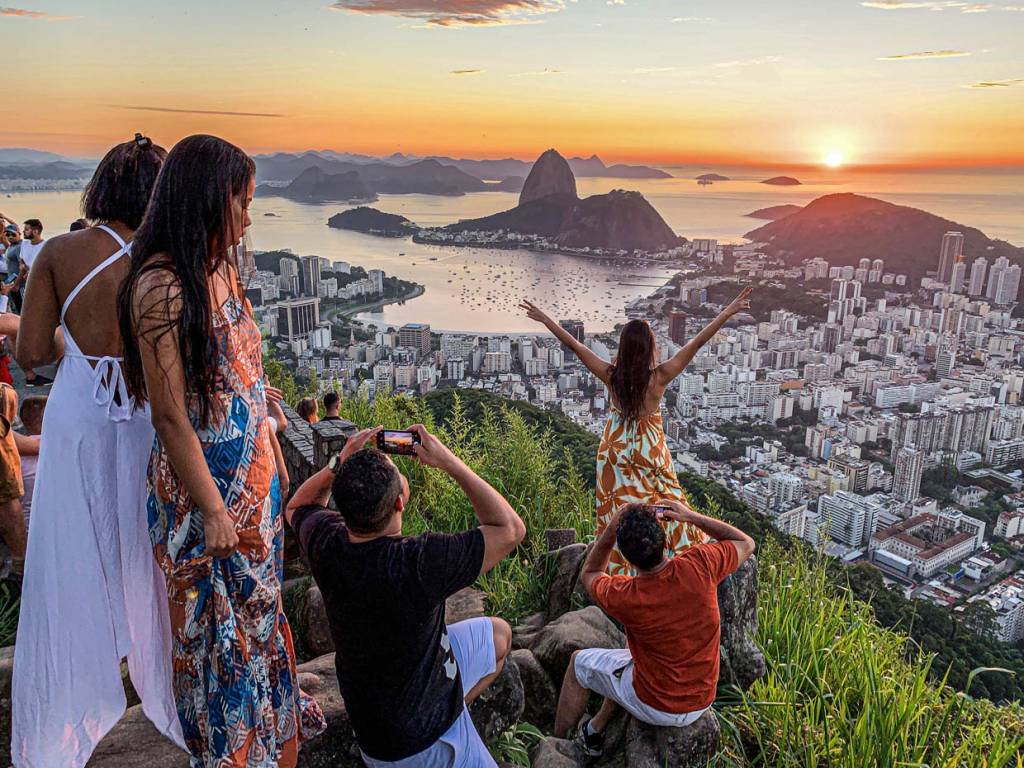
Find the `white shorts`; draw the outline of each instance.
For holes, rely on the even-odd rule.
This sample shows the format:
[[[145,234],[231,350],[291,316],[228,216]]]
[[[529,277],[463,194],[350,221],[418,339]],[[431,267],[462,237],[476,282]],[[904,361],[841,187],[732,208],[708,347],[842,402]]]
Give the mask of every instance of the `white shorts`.
[[[637,719],[648,724],[663,727],[683,727],[695,722],[709,707],[690,713],[676,714],[663,712],[642,702],[636,695],[633,684],[633,660],[629,649],[584,649],[576,655],[574,669],[576,677],[581,686],[612,700],[621,706]]]
[[[363,761],[370,768],[498,768],[472,722],[468,709],[464,706],[461,714],[447,731],[431,746],[417,754],[397,761],[380,761],[363,754]],[[479,617],[447,626],[447,630],[453,654],[459,669],[464,697],[482,679],[494,673],[496,666],[496,658],[493,636],[493,624],[488,617]]]

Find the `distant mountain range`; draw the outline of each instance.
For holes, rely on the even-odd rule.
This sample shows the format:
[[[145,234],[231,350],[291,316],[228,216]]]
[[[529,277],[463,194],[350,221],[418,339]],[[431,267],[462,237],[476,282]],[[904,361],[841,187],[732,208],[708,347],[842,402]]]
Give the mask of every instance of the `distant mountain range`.
[[[44,162],[18,163],[0,162],[0,179],[58,180],[89,179],[92,175],[94,168],[86,167],[62,160]]]
[[[1024,249],[1003,241],[991,239],[978,230],[921,210],[851,193],[840,193],[817,198],[798,211],[748,232],[745,237],[763,244],[768,252],[783,258],[791,265],[808,258],[821,257],[834,266],[856,265],[860,259],[884,258],[886,270],[905,274],[917,281],[936,268],[943,234],[952,230],[964,233],[964,255],[968,265],[983,255],[990,263],[1002,255],[1012,262],[1024,266]]]
[[[801,185],[801,182],[796,178],[788,176],[776,176],[762,181],[761,183],[770,185],[783,186],[790,186]]]
[[[338,165],[346,166],[343,170],[351,170],[350,166],[369,165],[409,166],[426,161],[432,161],[455,168],[481,181],[500,181],[513,177],[524,178],[529,172],[533,164],[513,158],[489,160],[459,159],[443,156],[414,157],[396,153],[383,158],[321,150],[298,153],[279,153],[255,156],[258,181],[289,181],[310,166],[315,165],[330,173],[342,172]],[[573,157],[567,161],[577,177],[591,177],[646,179],[672,178],[667,172],[646,166],[615,164],[608,166],[595,154],[588,158]]]

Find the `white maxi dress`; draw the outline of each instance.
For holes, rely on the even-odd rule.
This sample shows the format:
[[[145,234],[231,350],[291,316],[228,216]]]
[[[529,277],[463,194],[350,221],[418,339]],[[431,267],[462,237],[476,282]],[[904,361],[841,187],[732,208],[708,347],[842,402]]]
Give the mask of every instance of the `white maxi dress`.
[[[121,674],[121,660],[127,657],[131,680],[141,698],[144,712],[160,732],[185,749],[172,692],[171,639],[165,582],[152,554],[145,513],[147,464],[155,436],[148,412],[133,407],[122,374],[120,358],[87,356],[80,351],[64,320],[68,307],[93,277],[128,253],[129,246],[111,229],[101,226],[117,243],[119,249],[90,272],[67,298],[60,314],[66,349],[45,409],[33,504],[13,673],[12,708],[12,761],[17,768],[79,768],[85,765],[97,744],[125,713],[126,703]]]

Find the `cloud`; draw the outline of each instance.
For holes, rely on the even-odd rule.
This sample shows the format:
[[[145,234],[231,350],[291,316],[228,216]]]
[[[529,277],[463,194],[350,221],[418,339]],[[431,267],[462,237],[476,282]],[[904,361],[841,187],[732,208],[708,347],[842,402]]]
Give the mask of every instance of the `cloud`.
[[[109,104],[107,107],[125,110],[170,113],[205,115],[236,116],[247,117],[280,118],[289,117],[285,114],[214,110],[190,109],[175,108],[154,106]]]
[[[735,60],[720,62],[713,65],[718,68],[731,68],[757,66],[767,64],[776,63],[782,60],[782,57],[773,55],[741,60]]]
[[[72,20],[77,17],[71,16],[58,16],[43,12],[10,7],[0,7],[0,17],[7,17],[51,21],[51,22]]]
[[[487,71],[484,69],[459,69],[455,70],[451,70],[449,74],[460,76],[465,76],[482,74]]]
[[[525,77],[540,76],[557,75],[562,74],[562,70],[546,68],[538,71],[530,71],[512,74],[511,77]]]
[[[950,50],[923,51],[904,54],[900,54],[878,57],[878,60],[887,61],[917,60],[922,59],[947,58],[964,57],[972,55],[970,52],[958,50]]]
[[[676,67],[670,66],[663,67],[643,67],[635,68],[631,71],[635,74],[649,74],[670,72],[676,70]]]
[[[919,9],[939,12],[949,10],[966,14],[986,13],[990,11],[1000,11],[1017,12],[1024,11],[1024,6],[1004,5],[986,2],[967,2],[963,0],[862,0],[861,5],[870,8],[886,10],[904,10]]]
[[[1014,79],[1008,79],[989,81],[982,81],[962,86],[966,88],[979,89],[1004,88],[1024,84],[1024,78],[1016,78]]]
[[[692,16],[688,17],[676,17],[671,19],[672,23],[712,23],[716,20],[711,17],[695,17]]]
[[[425,26],[446,27],[475,26],[489,26],[515,24],[538,23],[537,16],[563,10],[565,6],[563,0],[339,0],[328,6],[333,10],[372,15],[387,15],[413,19],[423,22]]]

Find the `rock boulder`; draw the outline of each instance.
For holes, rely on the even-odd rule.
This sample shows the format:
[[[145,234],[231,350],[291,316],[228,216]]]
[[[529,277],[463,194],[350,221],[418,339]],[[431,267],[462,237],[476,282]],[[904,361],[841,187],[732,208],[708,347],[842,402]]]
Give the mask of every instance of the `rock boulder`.
[[[546,731],[552,728],[558,697],[558,689],[549,675],[530,650],[518,649],[511,652],[511,658],[518,668],[525,698],[525,702],[522,719]]]
[[[552,195],[567,196],[575,199],[577,195],[575,178],[567,161],[555,149],[549,149],[539,156],[532,167],[523,186],[519,200],[520,205]]]
[[[756,559],[752,556],[718,586],[718,599],[721,617],[720,683],[734,685],[746,691],[757,679],[765,674],[766,666],[764,656],[754,641],[758,626],[757,611],[758,587]]]
[[[470,713],[479,733],[485,742],[493,741],[516,724],[522,716],[525,705],[524,689],[519,669],[514,659],[508,658],[499,676],[477,697],[470,707]]]
[[[571,655],[574,651],[586,648],[622,648],[625,644],[625,638],[623,634],[607,616],[597,606],[591,606],[584,609],[567,613],[542,628],[537,634],[536,642],[532,650],[537,658],[556,684],[560,684],[568,664]]]

